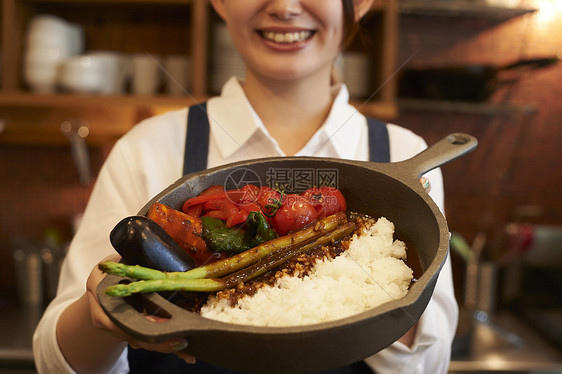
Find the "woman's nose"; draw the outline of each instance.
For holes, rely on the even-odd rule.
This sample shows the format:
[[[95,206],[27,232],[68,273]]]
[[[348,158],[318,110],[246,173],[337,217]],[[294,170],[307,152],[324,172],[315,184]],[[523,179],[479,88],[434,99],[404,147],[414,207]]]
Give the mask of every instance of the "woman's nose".
[[[269,14],[276,17],[280,19],[287,19],[300,14],[302,12],[301,1],[299,0],[271,0],[268,5],[267,10]]]

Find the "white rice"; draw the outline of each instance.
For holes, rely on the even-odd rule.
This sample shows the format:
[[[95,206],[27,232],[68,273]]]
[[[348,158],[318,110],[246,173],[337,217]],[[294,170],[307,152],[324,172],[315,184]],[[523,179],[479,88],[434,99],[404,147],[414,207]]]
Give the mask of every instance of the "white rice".
[[[393,223],[384,218],[379,218],[376,223],[358,236],[354,234],[348,249],[335,259],[321,261],[315,264],[310,274],[301,278],[296,276],[284,276],[278,279],[274,286],[265,286],[252,295],[241,298],[233,308],[227,299],[211,297],[201,311],[201,315],[207,318],[231,323],[260,326],[289,326],[311,324],[330,321],[354,315],[389,301],[399,299],[406,295],[414,273],[403,261],[406,257],[406,248],[404,242],[393,239],[394,229]]]

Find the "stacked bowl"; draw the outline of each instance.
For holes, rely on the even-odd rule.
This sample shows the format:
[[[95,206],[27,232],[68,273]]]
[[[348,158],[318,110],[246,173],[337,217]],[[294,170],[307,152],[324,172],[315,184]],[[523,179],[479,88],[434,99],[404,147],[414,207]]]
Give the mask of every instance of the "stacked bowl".
[[[27,32],[24,59],[23,73],[25,82],[34,91],[40,93],[50,93],[55,91],[57,83],[57,73],[60,62],[69,57],[82,53],[84,46],[84,34],[83,30],[79,25],[71,23],[59,17],[52,15],[37,15],[32,19]]]
[[[86,93],[111,95],[124,93],[126,85],[131,75],[132,69],[132,63],[129,57],[117,52],[107,51],[89,51],[88,53],[65,58],[59,64],[57,80],[58,86],[63,90],[67,92],[78,93]]]

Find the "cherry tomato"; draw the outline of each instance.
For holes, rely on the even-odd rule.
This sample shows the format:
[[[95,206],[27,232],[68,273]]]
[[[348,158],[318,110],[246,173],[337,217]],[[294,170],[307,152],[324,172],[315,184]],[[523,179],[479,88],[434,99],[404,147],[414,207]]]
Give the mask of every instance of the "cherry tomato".
[[[319,219],[321,219],[339,212],[345,212],[347,208],[345,199],[342,194],[338,189],[331,187],[322,187],[318,188],[311,188],[305,191],[302,195],[307,201],[313,205],[317,213]]]
[[[277,211],[272,220],[272,225],[280,236],[287,234],[288,232],[300,229],[317,219],[317,214],[314,206],[307,201],[304,197],[296,194],[291,194],[283,196],[283,201],[281,206]]]
[[[258,195],[257,202],[262,208],[263,212],[265,213],[266,217],[272,217],[280,206],[281,198],[281,193],[278,191],[266,186],[263,187],[262,186]]]

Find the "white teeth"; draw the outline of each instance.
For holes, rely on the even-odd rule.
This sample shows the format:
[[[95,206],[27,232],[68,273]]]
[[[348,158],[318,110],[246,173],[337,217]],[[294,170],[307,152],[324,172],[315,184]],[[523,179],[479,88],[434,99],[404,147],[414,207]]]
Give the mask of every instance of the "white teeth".
[[[278,43],[290,43],[303,41],[307,39],[313,33],[310,31],[305,31],[285,33],[279,33],[271,31],[266,31],[268,32],[263,32],[263,35],[266,39],[274,41]]]

